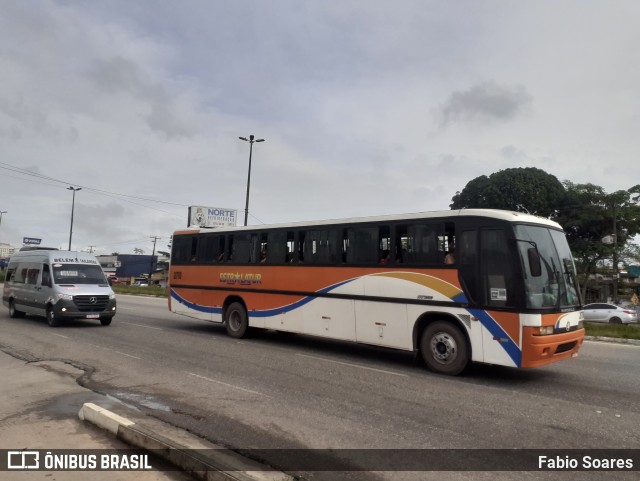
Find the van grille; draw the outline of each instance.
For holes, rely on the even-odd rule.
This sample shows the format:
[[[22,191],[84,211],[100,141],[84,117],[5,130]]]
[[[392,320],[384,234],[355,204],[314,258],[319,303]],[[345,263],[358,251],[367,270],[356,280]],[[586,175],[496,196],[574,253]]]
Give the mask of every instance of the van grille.
[[[98,295],[94,296],[88,295],[78,295],[73,297],[74,302],[80,312],[99,312],[104,311],[108,303],[109,299],[109,295]]]

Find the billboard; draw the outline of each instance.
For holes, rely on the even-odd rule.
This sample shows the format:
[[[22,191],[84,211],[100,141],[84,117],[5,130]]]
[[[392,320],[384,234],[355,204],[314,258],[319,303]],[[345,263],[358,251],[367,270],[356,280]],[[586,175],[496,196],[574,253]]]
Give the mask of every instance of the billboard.
[[[216,207],[190,206],[189,208],[188,221],[188,227],[232,227],[236,226],[237,210]]]
[[[41,243],[41,239],[39,238],[24,237],[23,240],[23,244],[28,245],[40,245]]]

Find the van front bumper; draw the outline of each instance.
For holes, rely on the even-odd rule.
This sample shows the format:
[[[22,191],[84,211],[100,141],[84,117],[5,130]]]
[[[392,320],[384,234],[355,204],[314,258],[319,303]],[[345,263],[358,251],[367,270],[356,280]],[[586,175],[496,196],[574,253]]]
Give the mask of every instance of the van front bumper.
[[[87,302],[84,298],[88,296],[77,296],[83,299],[78,299],[74,298],[73,300],[60,299],[57,303],[52,306],[55,316],[60,319],[101,319],[113,317],[116,313],[116,299],[111,299],[100,301],[99,299],[92,303],[91,298]]]

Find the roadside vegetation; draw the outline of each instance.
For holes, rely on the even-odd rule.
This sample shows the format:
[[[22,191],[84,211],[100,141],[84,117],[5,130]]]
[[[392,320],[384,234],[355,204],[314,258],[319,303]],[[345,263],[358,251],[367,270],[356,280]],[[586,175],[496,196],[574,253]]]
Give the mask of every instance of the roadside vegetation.
[[[111,286],[114,292],[118,294],[143,295],[157,297],[168,297],[168,289],[163,287],[155,286],[144,286],[126,285],[120,284],[118,285],[113,285]]]
[[[636,323],[637,324],[620,325],[622,324],[613,324],[585,323],[586,335],[590,336],[619,338],[640,340],[640,325]]]

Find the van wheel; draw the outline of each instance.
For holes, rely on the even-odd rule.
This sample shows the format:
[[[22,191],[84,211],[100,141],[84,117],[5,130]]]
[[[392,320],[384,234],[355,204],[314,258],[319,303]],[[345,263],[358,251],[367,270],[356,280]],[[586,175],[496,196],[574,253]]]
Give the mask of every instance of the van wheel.
[[[60,325],[60,321],[56,317],[52,307],[50,305],[47,309],[46,314],[47,321],[50,327],[56,327]]]
[[[225,312],[225,322],[226,330],[229,336],[235,338],[241,338],[246,335],[248,328],[248,316],[244,307],[239,302],[232,302],[227,308]]]
[[[424,331],[421,338],[420,349],[423,360],[432,371],[449,375],[458,375],[464,370],[469,361],[469,350],[467,341],[460,329],[450,322],[438,321],[429,325]]]
[[[10,318],[21,318],[25,316],[25,312],[17,310],[14,303],[13,299],[9,301],[9,314]]]
[[[110,325],[112,321],[112,317],[101,317],[100,320],[100,322],[102,326],[106,326]]]

